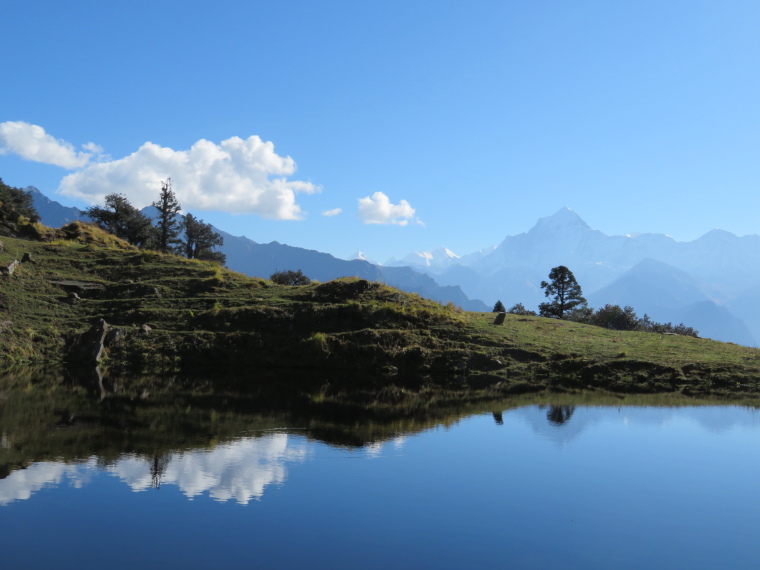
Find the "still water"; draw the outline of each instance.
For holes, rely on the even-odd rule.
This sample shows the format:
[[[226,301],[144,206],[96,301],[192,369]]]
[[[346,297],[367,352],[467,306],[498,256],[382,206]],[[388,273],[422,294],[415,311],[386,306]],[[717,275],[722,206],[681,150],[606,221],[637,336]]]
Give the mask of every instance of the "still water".
[[[29,406],[57,420],[12,422],[6,397],[0,460],[0,560],[3,568],[453,568],[738,568],[760,568],[760,411],[739,406],[539,405],[524,401],[474,413],[384,426],[307,420],[277,420],[259,415],[243,422],[204,415],[206,439],[200,446],[197,427],[189,437],[165,420],[140,420],[144,429],[164,442],[150,452],[133,424],[74,421],[67,411],[45,405]],[[193,416],[189,407],[168,418]]]

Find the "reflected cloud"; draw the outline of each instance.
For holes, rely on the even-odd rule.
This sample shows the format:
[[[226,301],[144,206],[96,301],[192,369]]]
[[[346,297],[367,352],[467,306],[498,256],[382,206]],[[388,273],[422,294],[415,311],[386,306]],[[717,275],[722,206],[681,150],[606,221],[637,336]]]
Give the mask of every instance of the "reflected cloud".
[[[194,450],[170,455],[167,463],[160,476],[161,485],[176,485],[190,499],[207,492],[211,498],[220,501],[234,500],[240,504],[246,504],[252,500],[262,498],[266,486],[284,484],[287,475],[286,462],[301,462],[309,455],[308,446],[305,442],[296,443],[285,433],[275,433],[262,437],[244,438],[231,443],[220,445],[211,450]],[[128,456],[108,466],[106,470],[116,475],[136,492],[143,491],[155,485],[155,472],[152,461],[137,456]]]
[[[83,463],[41,462],[13,472],[0,482],[0,505],[30,498],[34,492],[49,486],[59,486],[66,480],[76,487],[81,487],[99,469],[111,473],[127,484],[133,491],[138,492],[157,486],[157,477],[162,485],[176,485],[189,500],[207,492],[212,499],[219,501],[233,500],[243,505],[262,497],[266,488],[272,485],[282,485],[287,477],[287,464],[304,461],[311,454],[308,442],[300,438],[293,438],[284,433],[274,433],[259,437],[250,437],[219,445],[210,450],[193,450],[170,454],[160,458],[160,473],[156,472],[157,460],[129,454],[104,467],[98,467],[95,457]]]
[[[0,506],[4,506],[16,501],[30,498],[32,494],[46,487],[58,486],[67,481],[76,488],[81,488],[90,478],[92,469],[96,468],[96,461],[94,458],[82,463],[67,464],[62,462],[41,462],[33,464],[24,469],[17,470],[11,473],[4,479],[0,480]]]

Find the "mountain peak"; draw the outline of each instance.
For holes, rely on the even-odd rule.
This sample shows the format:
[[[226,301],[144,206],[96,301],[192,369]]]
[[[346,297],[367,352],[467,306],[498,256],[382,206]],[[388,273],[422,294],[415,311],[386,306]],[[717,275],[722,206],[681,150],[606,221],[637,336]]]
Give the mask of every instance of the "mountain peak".
[[[714,228],[696,240],[699,241],[730,241],[738,239],[736,235],[730,232],[718,228]]]
[[[579,216],[577,212],[565,206],[561,208],[551,216],[540,218],[536,224],[528,233],[538,231],[543,232],[552,231],[550,232],[565,231],[570,229],[586,231],[591,229],[585,221]]]

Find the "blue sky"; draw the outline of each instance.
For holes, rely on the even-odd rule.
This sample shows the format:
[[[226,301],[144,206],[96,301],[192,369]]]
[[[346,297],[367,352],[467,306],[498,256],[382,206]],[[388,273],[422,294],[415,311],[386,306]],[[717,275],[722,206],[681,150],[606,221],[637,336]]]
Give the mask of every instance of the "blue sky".
[[[567,204],[592,226],[609,234],[660,232],[691,241],[716,226],[740,235],[760,233],[760,100],[760,4],[756,1],[644,0],[612,2],[608,0],[396,1],[160,2],[12,2],[1,8],[5,49],[0,57],[0,177],[13,186],[33,185],[67,205],[98,203],[110,191],[124,192],[136,206],[150,202],[168,175],[185,209],[233,234],[320,250],[344,257],[359,249],[378,261],[444,245],[461,255],[498,243],[507,235],[520,233]]]

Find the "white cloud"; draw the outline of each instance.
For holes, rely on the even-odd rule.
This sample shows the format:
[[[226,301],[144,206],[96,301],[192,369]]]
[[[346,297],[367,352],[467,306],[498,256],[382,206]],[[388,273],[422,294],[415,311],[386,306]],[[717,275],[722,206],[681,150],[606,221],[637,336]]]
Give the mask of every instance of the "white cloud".
[[[83,144],[84,149],[91,152],[77,151],[73,145],[65,141],[57,139],[46,133],[42,127],[19,121],[7,121],[0,124],[0,154],[12,153],[33,161],[60,166],[67,169],[73,169],[83,167],[89,163],[94,154],[100,154],[101,148],[91,143]]]
[[[126,195],[134,206],[143,207],[153,202],[159,193],[162,181],[171,176],[174,190],[183,209],[223,211],[233,213],[254,213],[270,219],[291,220],[303,218],[301,208],[296,202],[296,193],[303,192],[309,194],[320,191],[320,187],[308,182],[287,180],[296,170],[294,159],[277,155],[271,142],[262,141],[257,135],[244,139],[233,137],[216,144],[202,138],[188,150],[175,150],[149,142],[144,143],[135,153],[121,159],[91,165],[62,179],[59,190],[64,195],[80,198],[90,203],[102,203],[106,194],[119,193]]]
[[[310,456],[311,452],[305,440],[298,438],[290,438],[286,433],[274,433],[258,437],[250,437],[220,445],[211,450],[193,450],[171,454],[170,459],[161,477],[161,484],[175,484],[190,499],[207,492],[212,499],[219,501],[235,500],[241,505],[262,497],[267,487],[271,485],[283,485],[287,478],[287,463],[302,462]],[[147,490],[153,483],[150,462],[136,456],[125,456],[106,468],[130,486],[136,492]]]
[[[338,215],[343,212],[341,208],[334,208],[336,209],[327,210],[323,212],[322,211],[322,215],[328,217],[332,217]]]
[[[407,225],[409,221],[415,215],[415,209],[405,200],[401,200],[398,205],[391,204],[388,196],[381,192],[375,192],[371,197],[359,198],[358,203],[359,215],[365,224],[393,224],[403,226]]]

